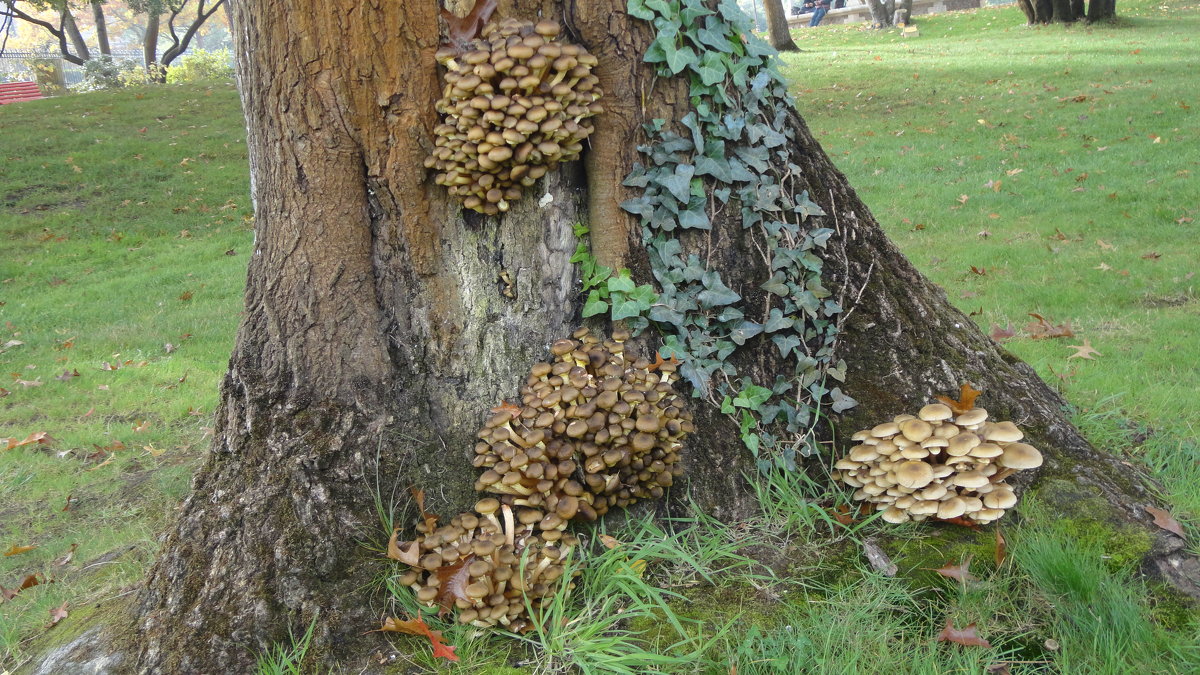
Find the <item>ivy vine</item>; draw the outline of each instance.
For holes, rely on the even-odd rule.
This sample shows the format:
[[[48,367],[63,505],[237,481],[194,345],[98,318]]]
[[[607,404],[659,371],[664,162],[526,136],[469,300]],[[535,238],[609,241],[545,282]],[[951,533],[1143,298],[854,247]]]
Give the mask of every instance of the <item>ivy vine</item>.
[[[786,122],[793,103],[773,62],[775,50],[753,35],[749,21],[733,0],[719,0],[712,9],[701,0],[627,0],[628,14],[653,24],[656,36],[643,58],[664,77],[687,77],[692,111],[672,124],[658,119],[644,127],[648,142],[638,148],[646,163],[636,165],[623,184],[643,191],[621,207],[639,217],[654,276],[661,290],[655,299],[623,277],[602,274],[608,286],[590,288],[586,313],[612,310],[614,320],[638,308],[664,335],[663,355],[681,360],[680,373],[692,386],[696,395],[716,403],[739,422],[742,439],[764,471],[779,467],[794,471],[798,457],[818,452],[812,433],[823,405],[838,413],[857,403],[830,382],[845,379],[845,361],[832,362],[842,305],[822,283],[822,260],[819,254],[834,231],[814,221],[825,213],[803,192],[792,189],[802,170],[788,156],[794,133]],[[685,230],[708,230],[716,209],[732,209],[744,228],[758,231],[766,245],[762,254],[772,275],[760,285],[770,300],[766,316],[753,320],[762,310],[753,309],[696,255],[684,255],[676,233]],[[769,339],[782,357],[796,364],[791,373],[761,384],[739,373],[729,358],[753,339]]]

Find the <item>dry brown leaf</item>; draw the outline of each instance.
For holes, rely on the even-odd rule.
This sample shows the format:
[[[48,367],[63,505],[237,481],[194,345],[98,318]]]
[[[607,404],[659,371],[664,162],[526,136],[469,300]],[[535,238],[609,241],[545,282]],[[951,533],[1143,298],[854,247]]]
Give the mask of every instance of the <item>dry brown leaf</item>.
[[[55,441],[46,431],[32,433],[23,440],[19,441],[14,438],[7,439],[5,450],[11,450],[17,447],[33,444],[42,444],[49,445]]]
[[[969,572],[969,566],[973,558],[973,554],[969,554],[961,565],[952,565],[948,563],[941,568],[933,569],[932,570],[943,576],[957,580],[963,583],[970,581],[976,581],[979,579]]]
[[[69,616],[67,609],[69,605],[68,601],[63,603],[63,604],[56,608],[49,609],[51,620],[44,628],[51,628],[57,625],[61,621]]]
[[[1006,557],[1007,543],[999,527],[995,528],[995,562],[997,567],[1001,566]]]
[[[374,632],[395,632],[427,637],[433,646],[433,656],[447,659],[451,661],[458,661],[458,657],[454,654],[455,646],[447,645],[442,641],[441,631],[431,630],[421,617],[417,616],[413,619],[404,621],[391,617],[385,619],[381,628]]]
[[[952,624],[951,619],[948,618],[945,626],[941,633],[937,636],[937,641],[947,641],[966,646],[970,646],[991,647],[990,643],[985,639],[980,638],[976,632],[976,624],[972,623],[961,629],[955,629]]]
[[[387,548],[387,557],[394,559],[414,567],[419,564],[419,547],[415,541],[403,542],[398,542],[400,528],[395,528],[389,540]]]
[[[73,543],[67,553],[52,562],[52,566],[61,567],[67,565],[72,561],[78,545],[77,543]]]
[[[974,403],[977,398],[982,392],[971,387],[970,383],[965,383],[960,386],[960,396],[958,400],[951,399],[943,396],[936,396],[937,399],[951,408],[954,413],[961,414],[966,412],[974,408]]]
[[[472,10],[465,16],[460,18],[445,9],[441,10],[441,16],[448,26],[447,41],[450,45],[457,47],[465,46],[469,42],[479,36],[480,31],[496,9],[496,0],[476,0]]]
[[[26,545],[22,546],[14,545],[2,555],[8,557],[18,555],[36,549],[38,545]]]
[[[1090,360],[1094,360],[1094,356],[1103,356],[1103,354],[1094,349],[1090,344],[1090,340],[1085,338],[1083,345],[1068,345],[1068,348],[1077,350],[1075,353],[1067,357],[1068,360],[1075,358],[1080,358]]]
[[[1153,516],[1153,523],[1160,528],[1183,538],[1186,536],[1179,522],[1166,511],[1152,506],[1144,506],[1146,512]]]
[[[1036,313],[1030,313],[1028,314],[1037,320],[1028,324],[1025,327],[1027,333],[1034,339],[1046,339],[1068,337],[1074,337],[1074,333],[1070,326],[1070,322],[1065,322],[1056,326],[1042,316]]]
[[[439,615],[449,612],[454,608],[456,600],[461,599],[470,603],[471,599],[466,595],[466,588],[470,581],[468,566],[475,560],[475,555],[469,555],[450,565],[439,567],[436,571],[440,584],[439,593],[436,600],[440,606]]]
[[[992,323],[990,337],[997,342],[1015,337],[1016,333],[1011,327],[1011,324],[1006,323],[1005,328],[1000,328],[998,324]]]
[[[605,534],[600,534],[599,538],[601,542],[605,547],[609,549],[613,549],[621,545],[619,541],[615,538],[609,535]]]
[[[417,504],[418,510],[426,528],[426,532],[432,532],[435,528],[438,517],[437,515],[426,513],[424,506],[425,495],[423,490],[415,487],[410,487],[410,492]]]

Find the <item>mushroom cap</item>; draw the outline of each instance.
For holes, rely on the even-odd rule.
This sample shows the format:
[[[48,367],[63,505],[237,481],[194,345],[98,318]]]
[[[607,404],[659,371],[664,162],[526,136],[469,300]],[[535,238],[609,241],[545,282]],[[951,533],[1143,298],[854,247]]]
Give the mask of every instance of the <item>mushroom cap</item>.
[[[890,506],[883,511],[882,519],[890,523],[901,523],[906,522],[911,519],[906,512],[893,506]]]
[[[892,436],[899,432],[899,425],[893,422],[887,422],[875,426],[871,430],[871,435],[877,438],[883,438]]]
[[[880,457],[880,453],[872,446],[864,444],[852,447],[848,456],[849,459],[856,462],[867,462],[875,460]]]
[[[956,424],[962,426],[970,426],[980,424],[987,420],[988,416],[988,412],[984,409],[980,408],[974,408],[958,415],[955,419]]]
[[[895,480],[897,484],[912,489],[922,488],[929,484],[934,478],[932,467],[923,461],[910,460],[901,463],[895,470]]]
[[[934,483],[924,488],[919,495],[921,499],[928,500],[940,500],[949,492],[945,485]]]
[[[930,451],[928,449],[918,446],[911,447],[905,448],[900,453],[903,458],[910,459],[922,459],[930,455]]]
[[[953,411],[946,405],[938,403],[933,403],[925,406],[919,411],[918,416],[920,419],[928,422],[938,421],[950,419],[953,415]]]
[[[499,509],[500,503],[497,499],[489,497],[479,500],[473,509],[480,514],[487,515],[494,513]]]
[[[941,519],[949,519],[962,516],[966,511],[966,503],[961,497],[953,497],[945,501],[941,502],[937,511],[937,517]]]
[[[1031,469],[1040,466],[1043,462],[1042,455],[1037,449],[1030,445],[1022,443],[1011,443],[1004,447],[1004,453],[995,461],[1002,466],[1015,469]]]
[[[983,459],[989,459],[997,457],[1003,453],[1003,449],[998,444],[987,442],[983,442],[971,449],[968,454],[973,457]]]
[[[851,436],[851,440],[856,442],[861,441],[870,437],[870,430],[861,430],[856,432]]]
[[[972,519],[981,524],[997,520],[1003,516],[1006,510],[1002,509],[988,509],[984,508],[972,514]]]
[[[921,442],[921,447],[929,449],[934,449],[947,447],[950,441],[946,438],[936,436],[932,436],[922,441]]]
[[[982,442],[979,437],[973,433],[969,432],[963,432],[949,439],[949,443],[946,449],[947,454],[954,456],[962,456],[967,454]]]
[[[834,469],[841,470],[854,470],[859,468],[864,464],[852,460],[846,457],[838,460],[833,466]]]
[[[985,506],[990,509],[1006,509],[1010,508],[1016,504],[1017,498],[1011,489],[995,489],[982,497]]]
[[[908,510],[910,514],[917,515],[935,515],[940,509],[940,503],[936,501],[926,500],[917,500]]]
[[[989,482],[986,476],[976,471],[969,471],[961,473],[954,477],[954,484],[966,488],[975,488],[980,487]]]
[[[1020,441],[1024,436],[1022,431],[1011,421],[1003,421],[998,423],[987,425],[984,430],[984,436],[985,440],[1001,443],[1010,443]]]
[[[904,438],[915,443],[919,443],[929,438],[933,432],[933,427],[926,421],[919,419],[913,418],[899,422],[899,429]]]

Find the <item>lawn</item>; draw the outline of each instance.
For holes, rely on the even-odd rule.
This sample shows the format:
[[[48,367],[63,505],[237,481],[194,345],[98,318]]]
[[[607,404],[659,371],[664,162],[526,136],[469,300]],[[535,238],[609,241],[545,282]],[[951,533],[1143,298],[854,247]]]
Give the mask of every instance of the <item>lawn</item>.
[[[1196,260],[1200,259],[1200,124],[1192,107],[1200,106],[1200,6],[1141,0],[1117,5],[1122,18],[1110,25],[1027,28],[1015,6],[918,19],[919,37],[837,25],[794,32],[803,52],[782,57],[798,109],[902,250],[968,314],[1062,391],[1092,442],[1153,474],[1172,513],[1195,543],[1200,514],[1200,415],[1189,394],[1200,389]],[[220,380],[235,337],[252,234],[243,120],[233,86],[221,83],[100,92],[0,107],[0,438],[30,442],[0,453],[0,549],[0,585],[11,591],[32,577],[37,583],[0,604],[0,672],[14,668],[133,592],[208,442]],[[763,485],[763,517],[751,523],[716,523],[700,517],[667,525],[637,521],[612,534],[623,544],[590,561],[559,622],[516,643],[454,625],[442,626],[462,659],[457,667],[435,662],[417,638],[393,638],[397,666],[423,671],[520,672],[578,667],[586,672],[712,672],[977,673],[1004,663],[1011,673],[1179,673],[1200,671],[1200,623],[1193,608],[1138,574],[1133,564],[1145,551],[1145,539],[1028,497],[999,528],[866,524],[841,525],[827,512],[831,487],[775,475]],[[957,629],[972,623],[990,648],[936,641],[948,620]],[[871,570],[861,552],[878,543],[900,570],[894,578]],[[967,562],[976,580],[955,581],[933,570]],[[418,610],[401,592],[396,612]],[[63,603],[70,616],[48,628]],[[288,661],[286,644],[268,663]],[[1071,335],[1035,338],[1048,329]]]

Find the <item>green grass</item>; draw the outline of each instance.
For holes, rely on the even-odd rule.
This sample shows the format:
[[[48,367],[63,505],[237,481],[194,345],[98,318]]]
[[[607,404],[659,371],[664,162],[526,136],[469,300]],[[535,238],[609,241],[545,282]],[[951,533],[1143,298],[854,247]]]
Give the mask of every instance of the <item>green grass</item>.
[[[1015,6],[919,19],[920,38],[834,25],[795,33],[804,52],[784,59],[801,114],[903,251],[985,330],[1010,324],[1019,334],[1004,345],[1031,364],[1075,406],[1074,419],[1096,445],[1150,470],[1162,484],[1162,497],[1193,537],[1200,513],[1200,418],[1189,396],[1200,387],[1195,260],[1200,259],[1200,151],[1200,62],[1192,58],[1200,33],[1200,7],[1140,0],[1119,5],[1114,25],[1026,28]],[[31,573],[54,578],[0,605],[0,671],[11,669],[135,587],[208,441],[219,385],[233,342],[252,237],[243,124],[232,86],[213,84],[96,93],[0,107],[0,346],[0,388],[0,439],[47,431],[55,442],[0,452],[0,548],[37,545],[32,551],[0,559],[0,584],[10,588]],[[559,598],[541,631],[512,639],[424,614],[457,650],[459,663],[434,662],[427,643],[411,636],[380,635],[381,653],[402,672],[651,672],[976,673],[1005,662],[1013,673],[1197,672],[1200,623],[1196,610],[1129,568],[1147,545],[1095,521],[1050,513],[1035,501],[1001,523],[1009,554],[996,561],[994,534],[938,525],[839,524],[830,512],[847,498],[806,476],[775,475],[759,484],[763,515],[749,523],[723,524],[699,517],[662,523],[634,518],[613,533],[623,546],[592,552],[571,595]],[[1076,338],[1035,341],[1022,333],[1030,311],[1072,325]],[[306,638],[261,655],[263,672],[302,671]],[[948,619],[958,629],[974,622],[990,649],[936,641]],[[388,485],[376,485],[383,541],[405,499]],[[861,549],[880,541],[900,572],[892,579],[867,568]],[[930,570],[969,559],[977,580],[962,585]],[[387,612],[411,616],[422,611],[407,591],[393,588]],[[65,602],[73,613],[43,641],[50,610]],[[1067,359],[1085,338],[1103,354],[1094,360]],[[379,589],[396,585],[381,561]],[[54,564],[78,543],[70,563]]]
[[[0,344],[9,343],[0,354],[0,438],[23,439],[36,432],[49,432],[55,442],[0,452],[0,548],[36,545],[35,551],[0,559],[0,584],[11,588],[29,574],[42,573],[56,582],[30,589],[0,608],[0,669],[23,658],[22,641],[40,633],[49,609],[67,602],[74,608],[122,594],[140,579],[156,550],[156,537],[186,488],[210,432],[218,385],[232,346],[251,239],[245,144],[236,92],[227,84],[87,94],[0,107],[0,319]],[[52,564],[78,543],[70,564]]]

